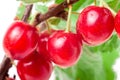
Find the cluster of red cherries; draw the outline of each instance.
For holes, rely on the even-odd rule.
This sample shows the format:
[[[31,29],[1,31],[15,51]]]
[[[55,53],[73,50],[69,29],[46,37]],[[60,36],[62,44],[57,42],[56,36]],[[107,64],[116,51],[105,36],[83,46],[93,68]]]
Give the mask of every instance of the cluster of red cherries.
[[[18,74],[19,75],[21,80],[49,80],[50,77],[53,69],[53,65],[52,62],[57,65],[61,67],[65,68],[73,66],[77,62],[80,57],[82,48],[82,43],[84,43],[90,46],[96,46],[101,44],[108,40],[111,36],[114,29],[115,29],[118,34],[119,38],[120,36],[120,12],[114,17],[109,9],[105,8],[106,7],[88,6],[80,13],[76,26],[76,33],[71,32],[67,32],[63,30],[53,30],[50,32],[46,30],[42,32],[38,33],[40,32],[34,27],[29,24],[26,23],[21,21],[16,21],[11,24],[10,27],[6,33],[3,41],[3,45],[5,52],[7,56],[14,60],[18,60],[17,67],[16,66]]]

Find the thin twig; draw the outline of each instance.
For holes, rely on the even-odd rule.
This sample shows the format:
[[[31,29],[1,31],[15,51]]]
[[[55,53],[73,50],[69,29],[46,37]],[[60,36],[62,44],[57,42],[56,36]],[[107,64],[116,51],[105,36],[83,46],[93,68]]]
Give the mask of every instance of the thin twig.
[[[4,56],[3,60],[0,66],[0,80],[5,80],[6,74],[8,73],[8,69],[13,66],[12,65],[10,58],[9,58],[5,56]]]
[[[22,21],[27,22],[31,12],[33,5],[34,4],[29,4],[31,5],[27,5],[26,8],[26,9],[22,18]]]

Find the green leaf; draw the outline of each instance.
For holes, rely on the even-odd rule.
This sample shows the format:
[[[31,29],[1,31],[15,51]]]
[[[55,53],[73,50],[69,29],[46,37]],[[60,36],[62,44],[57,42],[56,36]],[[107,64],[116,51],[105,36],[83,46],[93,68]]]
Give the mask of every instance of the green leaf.
[[[50,26],[53,28],[54,29],[60,29],[65,30],[66,28],[66,21],[62,19],[58,19],[56,22],[54,19],[55,24]],[[72,32],[76,32],[76,24],[78,16],[79,15],[73,14],[71,16],[71,24],[70,22],[71,26],[71,30]],[[56,23],[57,21],[57,25]],[[58,20],[59,20],[59,21],[58,22]],[[53,23],[52,22],[52,24],[53,24]]]
[[[60,20],[60,18],[55,17],[51,17],[53,18],[48,19],[49,24],[51,25],[55,25],[55,26],[59,24]]]
[[[106,42],[105,43],[100,45],[100,46],[93,47],[89,47],[89,49],[93,52],[97,52],[106,53],[104,52],[109,53],[113,51],[119,51],[117,49],[119,48],[120,42],[118,39],[118,38],[115,33],[114,33],[112,37]]]
[[[48,11],[48,7],[45,5],[35,4],[35,9],[38,13],[39,12],[43,14],[47,12]]]
[[[56,24],[58,25],[51,25],[52,28],[56,30],[60,30],[58,29],[65,30],[66,28],[66,21],[62,19],[60,19],[60,21]]]
[[[80,10],[93,3],[94,0],[79,0],[78,2],[73,5],[73,11]]]
[[[117,36],[115,35],[117,34],[112,34],[114,35],[110,38],[112,39],[110,39],[105,43],[99,46],[93,47],[90,48],[89,46],[90,51],[96,53],[100,53],[102,57],[102,59],[104,63],[103,62],[104,70],[105,70],[107,74],[106,77],[107,79],[105,80],[114,80],[115,76],[115,74],[113,72],[112,67],[114,63],[114,62],[119,56],[120,45],[120,41],[119,41]]]
[[[117,59],[119,55],[118,56],[118,52],[115,51],[111,53],[103,53],[102,56],[103,61],[103,65],[106,75],[106,80],[114,80],[116,76],[115,73],[114,73],[112,68],[114,64],[116,59]],[[109,58],[108,59],[108,57],[109,57]]]
[[[119,9],[120,11],[120,0],[114,0],[112,1],[111,1],[108,3],[111,8],[115,11],[118,12]]]
[[[66,69],[62,69],[58,67],[55,68],[56,80],[114,80],[115,78],[115,73],[113,71],[112,67],[115,61],[119,56],[119,52],[120,42],[115,34],[114,36],[113,34],[113,37],[105,43],[102,45],[100,45],[96,47],[89,47],[85,45],[83,48],[82,54],[78,63],[72,67]],[[64,77],[64,78],[62,77],[63,75]]]
[[[58,4],[63,2],[65,0],[55,0],[56,1],[54,2]]]
[[[21,20],[25,10],[26,6],[23,4],[22,4],[18,7],[17,11],[16,16]]]
[[[118,56],[118,54],[117,53],[113,53],[107,54],[109,53],[104,53],[104,55],[100,54],[94,54],[92,53],[88,50],[85,51],[84,49],[84,52],[81,57],[81,58],[78,63],[74,66],[70,68],[66,69],[61,69],[57,67],[56,71],[55,69],[56,73],[55,72],[56,76],[56,80],[114,80],[115,76],[113,70],[112,71],[112,66],[115,60]]]
[[[87,7],[85,6],[89,5],[93,3],[93,0],[79,0],[78,2],[73,5],[73,11],[75,11],[82,8]],[[55,0],[55,3],[59,4],[63,2],[65,0]]]
[[[31,3],[42,2],[46,2],[51,0],[16,0],[18,1],[22,1],[26,3]]]
[[[101,58],[100,54],[93,54],[88,52],[88,50],[86,51],[85,49],[81,57],[81,58],[78,63],[74,66],[70,68],[64,69],[59,68],[57,67],[55,74],[56,74],[56,78],[58,78],[55,80],[106,80],[105,78],[105,74],[102,64],[103,66],[102,61],[102,56]],[[64,78],[59,76],[60,75],[64,76],[65,73],[66,75]]]

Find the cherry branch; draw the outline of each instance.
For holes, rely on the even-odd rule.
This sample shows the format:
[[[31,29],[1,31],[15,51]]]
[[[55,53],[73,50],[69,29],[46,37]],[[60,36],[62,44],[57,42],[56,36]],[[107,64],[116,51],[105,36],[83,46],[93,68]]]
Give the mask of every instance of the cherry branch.
[[[29,4],[31,5],[27,5],[26,8],[26,9],[23,15],[22,20],[22,21],[27,22],[28,19],[30,15],[33,5],[34,4]]]
[[[36,15],[35,23],[33,25],[35,26],[42,22],[43,21],[44,21],[51,17],[59,15],[63,10],[64,12],[64,9],[68,7],[68,6],[73,4],[77,2],[78,1],[80,0],[70,0],[70,2],[68,4],[66,0],[64,2],[58,5],[54,8],[50,9],[47,13],[43,14],[40,14]]]
[[[6,80],[6,77],[8,77],[8,72],[11,67],[12,67],[12,63],[10,58],[9,58],[5,55],[2,62],[0,66],[0,80]],[[31,4],[29,5],[28,6],[27,4],[26,9],[22,18],[22,21],[27,22],[28,19],[30,15],[32,8],[33,5]]]
[[[66,0],[64,2],[49,10],[47,13],[43,14],[37,14],[35,18],[34,24],[33,25],[35,26],[42,22],[43,21],[44,21],[51,17],[55,16],[60,17],[66,19],[67,19],[65,15],[67,15],[67,13],[63,10],[66,8],[70,5],[71,5],[77,2],[78,1],[80,0],[70,0],[70,1],[68,4]],[[12,67],[12,63],[10,59],[11,58],[9,58],[6,56],[5,56],[0,66],[0,80],[5,80],[6,76],[8,76],[9,67],[10,69]],[[22,21],[27,22],[28,19],[30,15],[33,5],[31,4],[27,6],[26,5],[26,9],[22,18]]]

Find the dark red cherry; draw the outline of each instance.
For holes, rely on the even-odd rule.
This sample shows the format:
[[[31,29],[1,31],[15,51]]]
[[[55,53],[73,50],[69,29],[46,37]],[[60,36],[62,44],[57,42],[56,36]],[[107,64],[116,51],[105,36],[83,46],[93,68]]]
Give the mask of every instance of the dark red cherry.
[[[78,34],[81,35],[85,43],[86,43],[91,46],[95,46],[103,43],[109,39],[113,31],[114,27],[114,18],[111,12],[107,8],[103,7],[91,6],[89,6],[83,10],[79,16],[77,23],[77,27],[76,29]]]
[[[13,22],[9,27],[10,27],[7,31],[4,37],[3,44],[4,49],[7,55],[13,59],[17,59],[18,60],[22,59],[28,55],[35,50],[38,40],[38,36],[39,36],[37,32],[36,28],[35,28],[28,24],[20,21],[15,21],[17,22]]]
[[[35,52],[31,54],[18,62],[17,67],[17,71],[19,76],[21,80],[49,80],[50,77],[53,69],[52,63],[44,58],[44,57],[40,55],[36,52],[35,54]]]
[[[57,31],[55,32],[49,37],[48,42],[48,50],[50,54],[52,61],[56,64],[61,67],[69,67],[75,64],[78,60],[81,53],[81,48],[82,44],[78,38],[77,35],[71,32],[67,33],[64,31]]]
[[[115,29],[119,38],[120,38],[120,11],[118,11],[117,15],[115,17]]]

